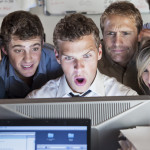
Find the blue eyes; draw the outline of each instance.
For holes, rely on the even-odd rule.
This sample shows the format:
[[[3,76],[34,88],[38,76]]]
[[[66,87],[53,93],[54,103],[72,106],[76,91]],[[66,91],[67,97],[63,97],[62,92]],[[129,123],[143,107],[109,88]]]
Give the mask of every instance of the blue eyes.
[[[75,58],[71,56],[66,56],[63,58],[67,61],[74,60]],[[92,55],[88,53],[89,54],[85,54],[84,53],[83,58],[90,58]]]
[[[115,33],[114,32],[111,32],[107,33],[107,35],[115,35]]]
[[[88,54],[83,55],[83,58],[87,58],[91,57],[91,54],[88,53]]]
[[[65,60],[72,60],[74,58],[70,56],[65,56]]]
[[[116,35],[118,34],[115,32],[108,32],[107,35],[117,36]],[[124,35],[122,36],[126,35],[130,35],[130,33],[128,32],[121,32],[121,35]]]
[[[130,35],[130,33],[126,32],[121,33],[124,35]]]

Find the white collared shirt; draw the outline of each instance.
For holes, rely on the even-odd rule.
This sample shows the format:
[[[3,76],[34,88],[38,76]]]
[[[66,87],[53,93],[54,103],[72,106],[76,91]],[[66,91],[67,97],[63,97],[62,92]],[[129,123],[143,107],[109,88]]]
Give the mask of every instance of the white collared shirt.
[[[85,96],[88,97],[107,96],[125,96],[134,95],[138,95],[137,92],[126,86],[118,82],[115,78],[109,77],[103,74],[101,74],[97,69],[97,74],[95,79],[91,86],[90,87],[91,92],[87,95]],[[47,82],[44,86],[39,89],[33,91],[25,98],[48,98],[65,97],[71,97],[69,93],[72,92],[73,94],[73,92],[68,85],[67,81],[66,80],[65,75],[61,76],[61,77],[54,80],[51,80]]]

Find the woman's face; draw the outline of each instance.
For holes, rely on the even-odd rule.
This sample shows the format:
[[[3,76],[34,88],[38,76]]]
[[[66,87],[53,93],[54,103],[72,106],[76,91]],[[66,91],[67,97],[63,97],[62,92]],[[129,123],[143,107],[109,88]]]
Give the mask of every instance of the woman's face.
[[[146,68],[142,75],[142,80],[143,80],[145,84],[149,89],[150,91],[150,63]]]

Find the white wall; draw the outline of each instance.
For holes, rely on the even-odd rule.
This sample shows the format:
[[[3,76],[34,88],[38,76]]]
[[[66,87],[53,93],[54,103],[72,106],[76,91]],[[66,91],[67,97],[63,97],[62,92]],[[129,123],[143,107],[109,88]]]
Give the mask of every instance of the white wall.
[[[46,42],[48,42],[52,44],[53,44],[53,37],[52,39],[53,33],[53,29],[54,31],[55,26],[58,22],[60,19],[64,17],[64,15],[61,15],[57,16],[59,15],[55,16],[57,15],[48,16],[44,15],[43,11],[41,7],[37,7],[39,8],[35,8],[31,9],[31,12],[37,14],[40,18],[43,24],[46,35]],[[86,16],[91,17],[98,27],[100,30],[100,15],[88,15]],[[144,13],[146,14],[142,14],[143,22],[145,23],[150,22],[150,13]],[[2,16],[0,16],[0,26],[1,24],[1,23],[4,17]],[[102,39],[102,35],[100,33],[100,35]]]

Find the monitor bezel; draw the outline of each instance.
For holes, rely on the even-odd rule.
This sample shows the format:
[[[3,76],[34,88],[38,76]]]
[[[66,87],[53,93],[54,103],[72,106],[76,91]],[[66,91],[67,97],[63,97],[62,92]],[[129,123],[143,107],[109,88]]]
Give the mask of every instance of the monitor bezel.
[[[63,119],[61,119],[55,118],[57,119],[52,118],[54,119],[0,119],[0,126],[17,126],[15,127],[20,126],[27,126],[25,127],[30,126],[86,126],[87,128],[87,150],[91,150],[91,120],[89,119],[74,119],[70,118],[66,119],[67,118]]]

